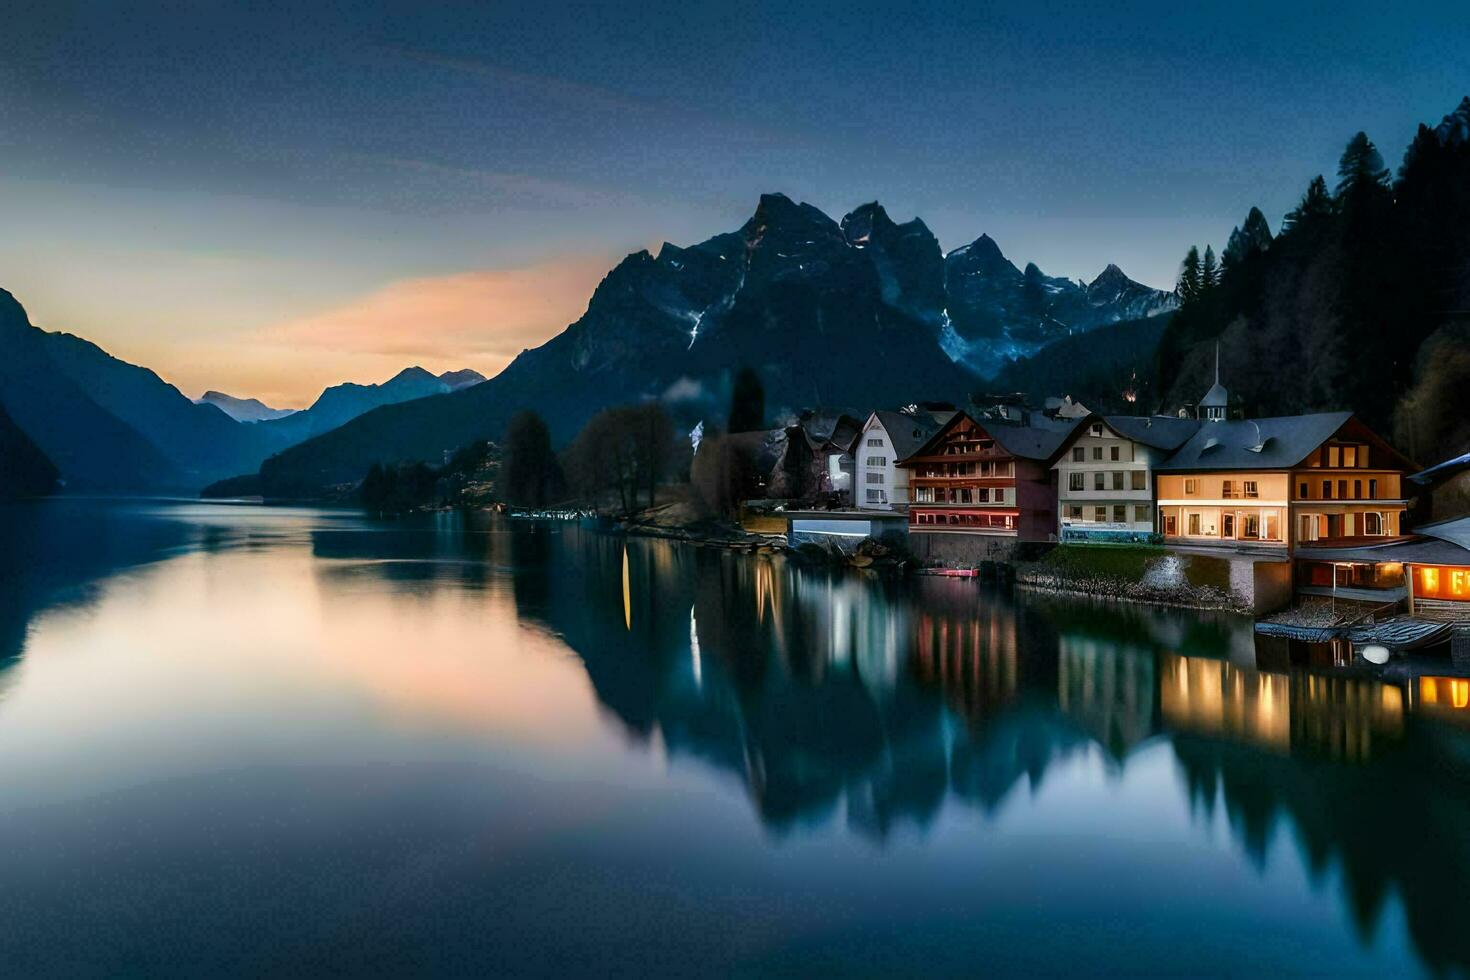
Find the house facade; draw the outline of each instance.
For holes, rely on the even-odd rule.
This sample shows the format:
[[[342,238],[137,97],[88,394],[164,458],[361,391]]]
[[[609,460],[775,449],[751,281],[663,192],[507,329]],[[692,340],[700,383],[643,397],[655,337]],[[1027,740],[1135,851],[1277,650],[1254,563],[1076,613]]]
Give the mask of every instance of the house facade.
[[[909,528],[912,541],[914,536],[951,535],[989,536],[1022,541],[1055,540],[1056,494],[1049,463],[1058,446],[1077,425],[1076,421],[980,419],[959,412],[912,454],[899,462],[906,471],[910,495]]]
[[[1297,544],[1319,544],[1360,539],[1389,539],[1402,534],[1405,514],[1404,475],[1413,466],[1348,412],[1278,418],[1203,422],[1195,435],[1157,469],[1157,519],[1166,543],[1270,550],[1288,554]]]
[[[854,504],[858,509],[886,511],[906,510],[910,502],[907,469],[898,465],[899,460],[912,454],[937,432],[939,424],[931,414],[921,411],[875,411],[867,418],[852,450],[856,474]]]
[[[1158,532],[1155,498],[1155,469],[1199,428],[1197,420],[1166,417],[1099,416],[1088,416],[1063,444],[1052,467],[1056,474],[1058,539],[1062,541],[1147,541]]]

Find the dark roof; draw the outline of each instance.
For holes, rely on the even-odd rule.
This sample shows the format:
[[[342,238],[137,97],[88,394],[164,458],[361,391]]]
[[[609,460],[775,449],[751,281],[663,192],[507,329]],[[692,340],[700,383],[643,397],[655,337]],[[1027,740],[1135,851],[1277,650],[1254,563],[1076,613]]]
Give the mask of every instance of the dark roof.
[[[1194,434],[1166,461],[1156,468],[1160,472],[1182,472],[1206,470],[1251,469],[1287,469],[1297,465],[1354,417],[1350,411],[1260,419],[1202,422]]]
[[[897,459],[902,459],[914,453],[941,427],[940,422],[931,415],[924,412],[914,416],[901,411],[880,410],[873,413],[886,432]]]
[[[1419,526],[1415,529],[1416,533],[1455,544],[1466,549],[1470,549],[1470,517],[1460,517]]]
[[[1454,542],[1431,537],[1416,537],[1380,544],[1372,544],[1335,548],[1317,548],[1299,545],[1295,553],[1295,558],[1311,560],[1351,562],[1394,562],[1470,566],[1470,549]]]
[[[1167,416],[1131,416],[1109,415],[1101,417],[1103,422],[1120,435],[1137,443],[1171,452],[1183,445],[1199,428],[1202,423],[1196,419]]]
[[[1217,380],[1199,403],[1200,407],[1226,407],[1228,403],[1228,393],[1222,384]]]
[[[1011,455],[1018,457],[1039,460],[1048,460],[1075,429],[1084,421],[1080,419],[1052,419],[1040,414],[1031,414],[1025,423],[994,419],[975,420],[977,424]]]
[[[1411,475],[1407,478],[1417,484],[1428,486],[1436,484],[1453,477],[1470,468],[1470,452],[1442,462],[1417,473]]]

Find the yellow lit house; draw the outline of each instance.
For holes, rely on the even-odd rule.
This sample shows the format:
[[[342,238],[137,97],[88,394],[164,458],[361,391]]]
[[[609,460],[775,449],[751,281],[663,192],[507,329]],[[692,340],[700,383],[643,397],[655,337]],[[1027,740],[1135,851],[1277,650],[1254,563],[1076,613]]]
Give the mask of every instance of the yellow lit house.
[[[1402,535],[1405,508],[1404,477],[1414,466],[1349,412],[1340,412],[1276,418],[1204,421],[1193,437],[1156,469],[1158,523],[1167,543],[1289,552],[1300,543],[1323,547],[1365,540],[1379,542]]]

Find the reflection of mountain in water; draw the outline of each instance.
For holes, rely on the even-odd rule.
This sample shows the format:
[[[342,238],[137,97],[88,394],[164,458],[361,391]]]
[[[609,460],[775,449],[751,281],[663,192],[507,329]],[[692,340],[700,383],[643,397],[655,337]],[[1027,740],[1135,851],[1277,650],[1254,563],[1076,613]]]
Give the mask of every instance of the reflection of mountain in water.
[[[926,828],[950,797],[990,813],[1021,784],[1037,787],[1053,762],[1095,746],[1119,768],[1144,742],[1170,740],[1193,805],[1208,814],[1222,797],[1240,844],[1260,864],[1278,815],[1295,827],[1308,865],[1319,873],[1334,859],[1342,863],[1350,904],[1367,936],[1389,889],[1402,893],[1414,936],[1433,964],[1470,966],[1457,937],[1456,910],[1470,907],[1470,743],[1458,732],[1414,719],[1400,687],[1361,677],[1259,671],[1252,663],[1249,622],[1183,611],[1107,606],[991,593],[970,583],[931,580],[897,584],[659,542],[567,535],[532,538],[534,575],[516,577],[519,610],[559,633],[582,658],[599,698],[640,740],[660,736],[671,754],[695,757],[741,780],[766,826],[779,830],[843,815],[850,828],[879,841],[903,822]],[[626,547],[629,589],[626,610],[620,585]]]
[[[18,661],[31,621],[46,609],[84,597],[89,589],[112,574],[177,553],[188,544],[201,542],[199,530],[138,503],[122,502],[109,506],[92,501],[58,499],[0,505],[0,671],[9,672]]]

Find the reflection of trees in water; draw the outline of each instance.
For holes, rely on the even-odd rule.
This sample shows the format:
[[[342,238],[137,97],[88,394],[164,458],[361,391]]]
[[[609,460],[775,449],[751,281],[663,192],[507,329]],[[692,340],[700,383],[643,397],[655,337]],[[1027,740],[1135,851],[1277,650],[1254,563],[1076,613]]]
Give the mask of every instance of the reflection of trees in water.
[[[1470,873],[1470,781],[1462,777],[1470,758],[1456,733],[1412,724],[1399,688],[1364,678],[1260,672],[1242,664],[1249,621],[1196,613],[1011,596],[968,583],[886,581],[654,541],[628,540],[632,628],[625,625],[620,595],[622,539],[561,534],[536,545],[553,551],[515,591],[523,613],[542,620],[581,655],[600,700],[639,738],[659,732],[671,753],[695,757],[741,780],[766,826],[780,830],[844,814],[849,828],[879,841],[903,823],[926,828],[950,797],[991,813],[1023,782],[1035,786],[1056,760],[1096,744],[1120,767],[1139,744],[1159,735],[1172,738],[1192,804],[1208,811],[1222,800],[1242,849],[1261,866],[1274,820],[1288,817],[1319,884],[1333,859],[1343,864],[1346,895],[1367,935],[1390,888],[1403,893],[1415,941],[1434,964],[1462,966],[1455,910],[1470,907],[1465,881]]]
[[[1315,884],[1320,888],[1334,864],[1340,869],[1343,892],[1364,942],[1372,939],[1389,893],[1396,892],[1404,905],[1410,933],[1422,956],[1436,969],[1470,970],[1470,947],[1463,918],[1470,907],[1470,756],[1458,735],[1443,729],[1410,727],[1405,743],[1355,766],[1315,758],[1261,751],[1253,745],[1184,735],[1174,738],[1174,751],[1184,771],[1193,804],[1208,812],[1222,799],[1236,838],[1258,867],[1265,867],[1268,843],[1279,820],[1284,817]]]

